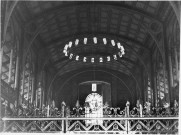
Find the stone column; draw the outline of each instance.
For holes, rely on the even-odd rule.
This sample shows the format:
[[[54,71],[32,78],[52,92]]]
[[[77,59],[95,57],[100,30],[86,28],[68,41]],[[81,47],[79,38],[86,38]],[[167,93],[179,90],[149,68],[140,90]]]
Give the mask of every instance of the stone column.
[[[3,52],[3,46],[2,48],[0,44],[0,99],[1,97],[1,84],[2,70],[2,66]],[[1,120],[2,116],[1,111],[0,109],[0,132],[3,126],[1,125],[3,125],[3,121]],[[2,108],[1,99],[0,100],[0,108]]]
[[[172,93],[173,85],[173,74],[172,70],[173,72],[172,63],[171,54],[171,50],[169,50],[168,55],[168,63],[169,69],[168,67],[169,77],[169,86],[170,84],[169,92],[169,96],[171,104],[173,101],[172,102],[173,98],[172,100],[173,96],[173,91]]]
[[[179,80],[179,76],[178,63],[178,58],[177,49],[175,45],[174,47],[174,56],[176,69],[177,81]]]
[[[12,69],[13,55],[13,49],[12,47],[10,54],[10,59],[9,70],[8,83],[9,85],[11,83],[11,79]]]
[[[20,74],[22,71],[21,72],[22,67],[23,53],[23,47],[21,47],[19,42],[17,39],[17,52],[16,61],[16,65],[15,80],[15,88],[14,89],[16,90],[17,94],[17,108],[19,106],[20,98],[21,98],[20,93],[21,85],[21,81]]]
[[[38,105],[38,90],[37,88],[35,93],[36,93],[35,97],[36,96],[35,102],[36,100],[35,104],[36,102],[36,108]]]
[[[155,88],[156,90],[155,85],[155,81],[154,77],[155,73],[154,75],[155,71],[154,73],[154,67],[153,62],[154,64],[153,59],[151,54],[150,59],[150,66],[151,72],[150,77],[151,87],[152,93],[153,91],[152,105],[155,106],[156,96],[155,95],[156,91]]]
[[[19,56],[17,51],[16,63],[16,67],[15,76],[15,87],[14,87],[16,91],[18,86],[19,72]]]
[[[154,106],[157,107],[158,97],[157,84],[157,71],[154,71],[154,76],[153,74],[154,82],[154,86],[155,84],[154,90],[154,94],[153,94],[155,98],[155,102]],[[155,68],[155,70],[156,70],[156,69]]]
[[[41,108],[42,102],[42,88],[39,88],[40,94],[40,101],[39,108]]]
[[[32,74],[31,87],[31,103],[33,103],[34,97],[34,74]]]
[[[28,91],[27,92],[28,104],[28,109],[29,107],[29,98],[30,86],[30,72],[29,74],[28,79],[27,83],[28,81],[28,88],[27,86]]]
[[[45,100],[45,94],[43,90],[42,93],[42,107],[44,103],[45,105],[44,101],[45,102],[44,98]]]
[[[22,86],[22,92],[23,90],[22,95],[22,104],[24,101],[24,87],[25,83],[24,85],[25,81],[25,65],[23,63],[23,73]]]

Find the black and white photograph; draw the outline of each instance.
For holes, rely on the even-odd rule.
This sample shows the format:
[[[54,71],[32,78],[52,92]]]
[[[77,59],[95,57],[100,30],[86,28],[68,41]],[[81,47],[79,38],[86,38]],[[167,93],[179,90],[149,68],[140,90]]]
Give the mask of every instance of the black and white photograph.
[[[181,0],[171,1],[167,0],[153,1],[145,1],[137,0],[133,1],[121,0],[106,1],[98,0],[83,1],[79,0],[70,1],[62,0],[0,0],[1,18],[0,71],[0,131],[3,135],[30,134],[57,134],[61,135],[70,134],[165,134],[170,135],[177,134],[181,134],[180,101],[181,92],[179,92],[180,72],[180,24]]]

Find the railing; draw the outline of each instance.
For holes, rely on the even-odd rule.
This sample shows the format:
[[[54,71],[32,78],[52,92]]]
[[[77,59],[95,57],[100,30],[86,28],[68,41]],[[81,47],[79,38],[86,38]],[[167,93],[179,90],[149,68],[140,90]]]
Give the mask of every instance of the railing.
[[[78,105],[71,110],[63,101],[60,112],[53,104],[47,107],[43,106],[42,108],[36,108],[36,106],[30,106],[30,108],[24,108],[14,109],[12,114],[6,113],[6,117],[3,118],[3,132],[50,132],[73,133],[83,133],[81,134],[88,133],[106,133],[111,134],[115,133],[130,134],[132,133],[135,134],[139,133],[144,134],[177,134],[178,132],[178,104],[174,103],[174,107],[167,107],[169,106],[155,108],[150,106],[145,106],[145,108],[139,107],[134,107],[131,111],[128,104],[122,111],[119,107],[115,108],[104,106],[103,109],[103,117],[97,118],[99,117],[86,117],[85,113],[87,109],[91,109],[86,107],[81,107]]]
[[[174,117],[156,118],[158,117],[150,118],[121,118],[118,117],[114,118],[93,118],[93,119],[97,120],[103,120],[103,124],[97,125],[92,125],[86,126],[85,124],[85,120],[87,120],[88,118],[67,118],[66,121],[66,132],[69,133],[90,133],[88,134],[95,133],[104,133],[102,134],[108,133],[113,134],[119,133],[126,134],[130,134],[134,133],[135,134],[139,133],[144,134],[152,134],[156,133],[165,134],[174,134],[178,132],[178,117]],[[89,118],[91,121],[92,119],[92,118]]]
[[[65,118],[3,118],[4,124],[4,128],[3,132],[38,132],[36,133],[41,132],[63,132],[64,130],[64,122]]]
[[[106,117],[100,118],[96,118],[74,117],[61,118],[57,117],[50,117],[48,118],[3,118],[4,124],[4,132],[46,132],[44,133],[50,132],[71,133],[83,133],[81,134],[90,133],[88,134],[95,133],[104,133],[111,134],[115,133],[130,134],[135,134],[139,133],[144,134],[153,134],[157,133],[162,134],[174,134],[178,133],[178,117],[141,117],[143,118],[137,117],[114,117],[110,118]],[[102,124],[98,125],[86,125],[85,122],[87,120],[102,120],[103,122]]]

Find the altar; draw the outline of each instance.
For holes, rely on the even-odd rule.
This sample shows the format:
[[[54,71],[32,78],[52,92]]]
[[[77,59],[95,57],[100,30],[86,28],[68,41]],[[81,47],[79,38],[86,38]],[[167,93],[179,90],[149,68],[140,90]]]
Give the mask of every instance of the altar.
[[[101,120],[94,120],[94,118],[99,118],[103,117],[103,100],[102,96],[97,93],[92,93],[88,95],[85,101],[85,117],[88,118],[92,118],[92,120],[86,120],[86,125],[98,125],[102,124],[103,121]]]

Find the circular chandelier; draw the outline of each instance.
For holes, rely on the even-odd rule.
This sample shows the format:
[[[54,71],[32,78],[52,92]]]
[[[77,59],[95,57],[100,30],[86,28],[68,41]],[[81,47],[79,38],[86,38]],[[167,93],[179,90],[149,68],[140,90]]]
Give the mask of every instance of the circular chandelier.
[[[99,39],[96,37],[89,38],[83,37],[85,38],[75,39],[74,41],[70,41],[66,44],[65,44],[63,52],[66,57],[69,57],[69,59],[73,59],[77,61],[88,62],[94,63],[95,62],[101,62],[115,60],[122,57],[125,53],[124,47],[121,44],[121,43],[112,39],[103,38],[99,38]],[[105,52],[108,51],[109,49],[109,52]],[[86,48],[81,48],[84,47]],[[107,48],[109,47],[110,49]]]

